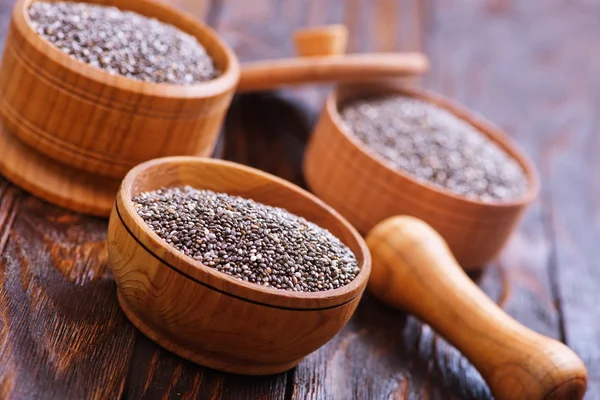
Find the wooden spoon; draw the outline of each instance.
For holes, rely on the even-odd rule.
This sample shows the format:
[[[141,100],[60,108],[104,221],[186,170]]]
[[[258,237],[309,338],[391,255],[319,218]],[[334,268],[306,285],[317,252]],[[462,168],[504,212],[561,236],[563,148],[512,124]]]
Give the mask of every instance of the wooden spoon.
[[[417,52],[345,54],[348,36],[347,28],[343,25],[329,25],[295,30],[293,41],[299,57],[247,62],[243,64],[237,90],[239,92],[270,90],[283,86],[313,83],[355,83],[359,81],[368,81],[386,78],[402,77],[422,74],[429,69],[429,60],[425,54]]]
[[[368,288],[377,298],[390,305],[413,314],[431,326],[464,354],[479,371],[488,384],[496,400],[582,399],[587,386],[587,374],[584,364],[577,355],[562,343],[539,334],[523,326],[509,316],[481,291],[459,266],[441,236],[423,221],[412,217],[401,216],[387,219],[375,226],[366,237],[372,256],[372,270]]]

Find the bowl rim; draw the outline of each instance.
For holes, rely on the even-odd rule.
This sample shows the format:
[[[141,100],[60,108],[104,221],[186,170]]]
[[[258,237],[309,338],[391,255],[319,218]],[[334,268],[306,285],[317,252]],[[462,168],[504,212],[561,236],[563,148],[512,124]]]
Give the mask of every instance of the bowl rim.
[[[123,91],[164,98],[181,99],[195,99],[212,97],[228,90],[236,86],[240,75],[240,66],[237,57],[233,51],[210,26],[200,21],[190,14],[167,3],[154,0],[135,0],[157,9],[159,15],[166,14],[175,15],[186,22],[194,25],[213,40],[224,53],[227,61],[225,70],[217,77],[209,81],[187,85],[147,82],[126,77],[118,74],[114,75],[76,59],[60,50],[34,30],[27,11],[32,3],[38,0],[18,0],[13,9],[12,18],[13,23],[21,30],[30,33],[23,35],[25,41],[46,57],[75,74],[82,76],[100,85],[107,85]],[[108,4],[102,0],[79,0],[86,3],[117,7],[126,11],[130,8],[123,8],[116,4]],[[44,0],[52,2],[75,0]],[[149,17],[146,13],[137,12],[140,14]],[[161,17],[151,17],[162,21]],[[186,33],[191,34],[180,28],[176,27]],[[202,40],[197,40],[203,45]],[[119,3],[118,0],[111,3]]]
[[[198,283],[239,299],[266,306],[294,310],[313,310],[334,308],[347,304],[360,297],[367,284],[371,268],[371,255],[363,238],[349,222],[336,211],[314,195],[288,181],[257,169],[233,162],[215,159],[189,156],[175,156],[155,159],[140,164],[132,169],[123,180],[118,192],[113,214],[117,213],[121,222],[130,235],[149,253],[163,263]],[[317,292],[297,292],[267,287],[244,281],[219,271],[191,258],[168,244],[155,233],[137,213],[129,195],[135,182],[141,174],[146,175],[152,172],[177,163],[194,164],[200,167],[209,164],[215,166],[257,175],[299,195],[331,215],[348,231],[362,254],[354,256],[362,256],[359,273],[351,283],[336,289]],[[150,249],[157,247],[164,251],[167,259],[160,258]],[[227,290],[223,289],[223,285],[215,286],[206,282],[206,278],[226,284]],[[132,229],[126,224],[131,220],[140,236],[135,236]]]
[[[474,205],[482,207],[507,208],[521,207],[530,203],[537,197],[540,189],[539,175],[535,166],[526,153],[517,142],[499,127],[479,114],[451,99],[435,92],[428,90],[391,82],[373,82],[368,84],[358,83],[353,84],[339,85],[328,95],[324,108],[330,119],[343,137],[364,155],[392,174],[420,187],[463,204]],[[450,112],[457,117],[473,126],[484,135],[489,138],[511,157],[517,161],[524,171],[529,183],[527,191],[521,197],[507,201],[489,202],[468,198],[430,184],[420,182],[415,177],[408,173],[391,167],[371,151],[344,127],[339,110],[339,103],[362,94],[373,95],[380,95],[401,94],[420,99],[438,106]]]

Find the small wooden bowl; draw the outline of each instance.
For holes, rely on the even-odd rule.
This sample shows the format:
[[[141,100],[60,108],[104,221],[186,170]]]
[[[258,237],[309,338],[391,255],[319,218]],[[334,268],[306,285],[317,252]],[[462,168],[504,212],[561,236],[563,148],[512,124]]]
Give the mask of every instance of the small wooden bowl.
[[[341,213],[362,233],[366,233],[381,220],[397,215],[409,215],[424,220],[442,235],[460,264],[467,269],[479,268],[495,258],[516,226],[525,208],[536,196],[539,189],[538,175],[532,163],[523,151],[500,129],[466,108],[436,94],[416,89],[381,83],[341,87],[330,95],[305,153],[304,171],[307,182],[314,193]],[[362,143],[343,129],[338,109],[339,105],[353,98],[386,94],[404,94],[428,101],[444,108],[472,124],[500,146],[519,162],[524,169],[529,180],[529,189],[523,197],[515,201],[496,203],[487,203],[467,199],[432,186],[420,183],[408,174],[392,169],[366,149]]]
[[[188,15],[165,4],[151,0],[83,0],[92,3],[112,5],[169,23],[196,37],[212,57],[221,74],[214,80],[189,86],[148,83],[110,74],[73,58],[56,48],[38,34],[30,25],[28,10],[32,0],[19,0],[14,7],[0,70],[0,114],[8,130],[22,142],[42,155],[68,167],[117,180],[117,184],[132,167],[145,160],[168,155],[192,155],[209,156],[212,152],[223,120],[239,78],[240,68],[236,57],[230,48],[207,26]],[[20,169],[29,161],[25,155],[20,155],[21,165],[11,165],[12,169]],[[29,185],[34,187],[42,183],[32,175]]]
[[[158,344],[183,357],[203,365],[229,372],[258,375],[277,373],[295,366],[301,359],[327,342],[344,326],[354,311],[366,286],[370,270],[370,255],[363,240],[353,227],[334,210],[312,195],[283,180],[251,168],[224,161],[191,157],[170,157],[146,162],[134,168],[124,179],[110,218],[108,236],[108,249],[122,309],[135,326]],[[203,265],[168,245],[154,233],[138,215],[131,200],[137,193],[179,185],[187,185],[246,197],[270,205],[282,207],[327,229],[349,246],[358,259],[361,271],[352,283],[339,289],[315,293],[300,293],[264,287],[242,281]]]

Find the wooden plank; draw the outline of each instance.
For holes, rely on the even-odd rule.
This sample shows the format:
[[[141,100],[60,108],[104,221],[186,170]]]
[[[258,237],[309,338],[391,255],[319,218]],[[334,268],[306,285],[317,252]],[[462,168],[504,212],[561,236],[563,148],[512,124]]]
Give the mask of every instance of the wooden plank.
[[[591,381],[589,397],[599,396],[600,325],[594,322],[599,319],[597,288],[600,283],[600,277],[592,267],[597,254],[594,244],[599,236],[598,224],[590,223],[590,218],[599,208],[594,204],[592,171],[597,158],[592,155],[592,149],[599,149],[591,122],[592,110],[584,104],[594,104],[599,83],[594,72],[598,64],[596,40],[598,30],[588,7],[578,2],[543,1],[529,2],[492,1],[477,3],[465,0],[451,2],[433,1],[430,10],[432,31],[427,42],[434,68],[427,81],[427,85],[454,97],[490,118],[511,133],[531,156],[540,169],[542,181],[541,197],[530,209],[521,228],[512,240],[501,261],[509,285],[505,295],[505,309],[523,323],[540,332],[563,340],[582,356],[589,369]],[[587,119],[589,124],[580,123]]]
[[[587,399],[600,399],[600,296],[597,291],[600,286],[600,271],[598,267],[600,235],[600,181],[598,174],[600,163],[597,154],[600,149],[598,110],[600,83],[597,72],[600,65],[600,44],[597,40],[600,30],[595,17],[600,9],[600,4],[592,2],[537,2],[526,7],[514,5],[510,10],[515,19],[532,21],[527,28],[520,26],[496,40],[509,40],[520,37],[523,49],[534,49],[531,53],[511,63],[510,68],[533,73],[514,77],[514,85],[523,93],[529,107],[519,113],[531,122],[530,131],[540,144],[541,163],[548,217],[548,228],[554,242],[553,267],[556,289],[556,302],[562,313],[562,334],[568,345],[581,355],[587,367],[590,381]]]
[[[114,398],[119,396],[123,386],[134,336],[134,331],[117,305],[114,283],[108,267],[105,240],[106,222],[62,211],[25,194],[4,180],[0,180],[0,325],[0,398]]]
[[[136,340],[135,352],[132,358],[132,363],[126,383],[124,397],[128,399],[146,399],[171,398],[184,399],[205,398],[216,399],[220,398],[229,399],[283,399],[285,394],[285,374],[272,377],[256,377],[228,374],[202,367],[180,358],[160,347],[138,332]]]
[[[0,177],[0,361],[0,397],[20,399],[45,398],[117,398],[122,391],[135,332],[118,307],[113,280],[108,267],[105,240],[106,222],[69,213],[42,202],[21,191]],[[0,37],[3,45],[13,4],[13,0],[1,0],[0,5]]]

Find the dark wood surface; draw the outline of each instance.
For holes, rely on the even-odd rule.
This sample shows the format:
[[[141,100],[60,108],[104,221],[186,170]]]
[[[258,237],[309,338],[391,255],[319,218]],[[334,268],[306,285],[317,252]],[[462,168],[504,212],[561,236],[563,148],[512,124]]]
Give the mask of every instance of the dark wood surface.
[[[432,58],[432,71],[418,83],[456,99],[501,125],[524,146],[540,169],[543,187],[539,200],[530,208],[522,225],[499,260],[474,277],[484,290],[515,318],[539,332],[563,340],[582,357],[588,368],[590,381],[587,399],[600,398],[600,270],[597,266],[600,252],[600,138],[597,114],[600,101],[600,24],[600,4],[593,1],[533,0],[525,2],[506,0],[328,0],[276,1],[212,0],[178,0],[179,4],[212,24],[233,47],[242,61],[293,55],[290,34],[295,27],[343,21],[351,28],[350,51],[424,50]],[[347,327],[326,346],[309,356],[294,370],[275,376],[255,378],[225,374],[199,367],[164,351],[131,327],[118,306],[104,244],[106,221],[68,213],[32,197],[0,177],[0,398],[31,399],[59,398],[344,399],[489,399],[489,390],[473,367],[454,349],[414,317],[385,307],[367,294]],[[225,126],[224,158],[252,165],[303,185],[300,167],[303,149],[327,89],[311,87],[238,97],[232,106]],[[0,30],[5,34],[13,0],[0,0]]]

